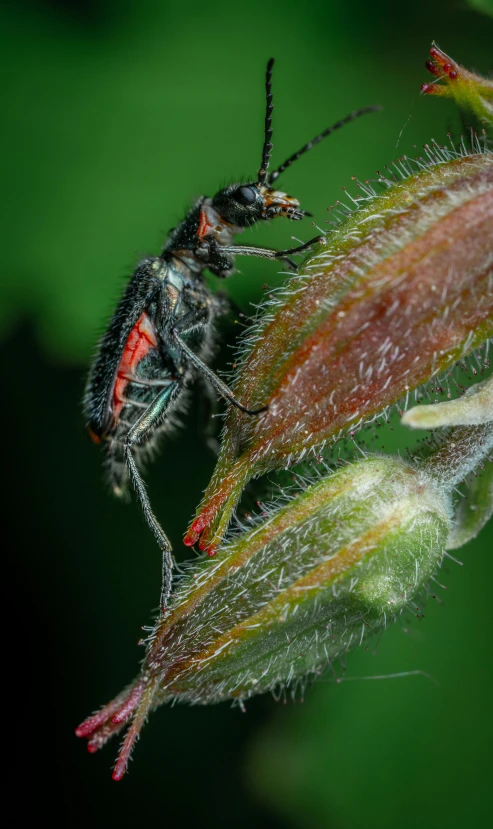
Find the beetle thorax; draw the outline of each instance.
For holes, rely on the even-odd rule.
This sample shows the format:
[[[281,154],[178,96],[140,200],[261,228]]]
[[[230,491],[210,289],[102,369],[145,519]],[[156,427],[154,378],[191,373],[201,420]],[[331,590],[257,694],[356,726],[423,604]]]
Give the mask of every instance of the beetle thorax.
[[[234,225],[222,218],[213,206],[211,198],[206,198],[201,207],[201,226],[199,229],[199,237],[212,236],[220,246],[231,244],[235,235],[242,232],[245,228]]]

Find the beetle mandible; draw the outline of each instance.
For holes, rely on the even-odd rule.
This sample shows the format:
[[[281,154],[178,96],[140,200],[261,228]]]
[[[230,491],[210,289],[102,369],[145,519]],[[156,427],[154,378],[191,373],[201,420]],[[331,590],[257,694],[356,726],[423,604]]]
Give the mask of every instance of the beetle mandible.
[[[274,171],[268,172],[272,148],[272,94],[271,83],[274,60],[270,58],[266,73],[266,105],[264,139],[260,168],[255,180],[246,184],[234,183],[222,189],[212,198],[201,196],[179,225],[170,232],[160,256],[146,258],[138,264],[99,344],[88,378],[83,404],[89,432],[94,442],[103,444],[110,483],[116,495],[123,495],[129,478],[140,502],[145,518],[163,554],[162,606],[165,607],[171,593],[173,560],[171,544],[153,512],[140,470],[141,464],[159,436],[171,427],[170,415],[186,398],[186,391],[196,375],[201,374],[223,398],[249,416],[258,415],[263,409],[249,410],[236,400],[232,391],[208,365],[214,319],[223,311],[224,303],[210,292],[202,278],[206,269],[222,279],[234,273],[236,255],[254,256],[283,261],[296,270],[290,256],[306,250],[320,240],[318,236],[299,246],[279,251],[254,246],[232,244],[236,235],[259,222],[283,216],[296,221],[310,214],[301,209],[299,201],[273,186],[280,175],[295,161],[332,132],[362,115],[380,109],[376,105],[359,109],[323,131],[290,157]]]

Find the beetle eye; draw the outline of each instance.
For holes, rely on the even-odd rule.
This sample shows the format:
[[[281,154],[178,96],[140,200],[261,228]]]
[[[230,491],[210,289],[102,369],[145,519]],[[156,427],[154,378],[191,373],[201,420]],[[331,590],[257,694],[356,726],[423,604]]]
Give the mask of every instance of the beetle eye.
[[[257,196],[256,191],[252,187],[246,186],[241,186],[235,191],[233,195],[235,200],[240,204],[245,206],[249,206],[255,203]]]

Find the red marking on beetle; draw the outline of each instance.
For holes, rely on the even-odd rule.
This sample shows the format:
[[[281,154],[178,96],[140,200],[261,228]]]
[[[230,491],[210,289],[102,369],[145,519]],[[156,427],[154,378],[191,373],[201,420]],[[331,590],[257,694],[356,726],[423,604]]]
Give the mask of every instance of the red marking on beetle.
[[[197,236],[200,238],[204,238],[207,234],[211,227],[208,222],[205,212],[201,210],[200,215],[199,226],[197,232]]]
[[[133,373],[142,359],[148,354],[150,350],[157,347],[157,341],[152,322],[144,311],[129,334],[118,370],[113,391],[113,419],[117,420],[124,405],[124,393],[129,381],[128,376]]]
[[[88,428],[88,432],[91,440],[97,445],[101,444],[101,437],[97,434],[90,428]]]

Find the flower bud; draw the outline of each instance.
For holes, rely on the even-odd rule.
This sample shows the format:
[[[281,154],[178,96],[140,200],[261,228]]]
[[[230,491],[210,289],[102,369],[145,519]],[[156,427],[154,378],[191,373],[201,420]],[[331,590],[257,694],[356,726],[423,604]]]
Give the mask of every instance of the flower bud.
[[[456,400],[442,403],[415,407],[405,412],[400,422],[413,428],[428,429],[461,425],[470,426],[476,426],[493,421],[493,375],[486,380],[475,384],[465,391],[462,397]]]
[[[123,775],[134,742],[149,711],[170,700],[206,705],[230,698],[240,703],[255,694],[290,686],[294,694],[299,683],[326,670],[332,661],[396,618],[405,607],[415,611],[412,602],[439,565],[449,530],[449,499],[423,471],[392,457],[372,457],[345,467],[316,481],[251,529],[220,549],[215,559],[206,558],[187,567],[170,607],[159,619],[151,635],[141,675],[123,694],[80,726],[77,733],[88,738],[90,751],[94,751],[132,719],[113,775],[118,780]]]
[[[432,429],[452,427],[442,439],[442,443],[425,462],[427,473],[432,474],[439,485],[446,486],[450,490],[464,481],[464,490],[455,510],[453,525],[445,548],[454,549],[462,546],[475,537],[493,515],[493,463],[491,457],[493,449],[493,375],[486,380],[473,385],[457,400],[443,403],[413,407],[401,417],[401,423],[415,428]]]
[[[212,555],[220,542],[245,484],[252,478],[276,468],[285,468],[356,430],[473,351],[493,335],[493,156],[487,152],[461,157],[440,148],[429,152],[432,161],[447,159],[397,183],[382,194],[365,200],[365,205],[348,216],[307,259],[299,271],[265,310],[256,328],[247,332],[234,395],[249,409],[268,408],[254,419],[231,407],[227,415],[224,434],[216,469],[184,542],[190,546],[197,542]]]
[[[444,83],[423,84],[421,89],[424,94],[453,98],[459,107],[473,111],[478,118],[486,124],[493,125],[493,82],[466,69],[458,64],[434,44],[430,51],[431,60],[426,61],[425,65],[428,71]]]

